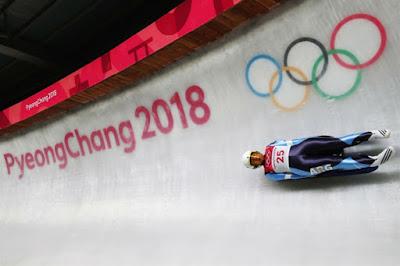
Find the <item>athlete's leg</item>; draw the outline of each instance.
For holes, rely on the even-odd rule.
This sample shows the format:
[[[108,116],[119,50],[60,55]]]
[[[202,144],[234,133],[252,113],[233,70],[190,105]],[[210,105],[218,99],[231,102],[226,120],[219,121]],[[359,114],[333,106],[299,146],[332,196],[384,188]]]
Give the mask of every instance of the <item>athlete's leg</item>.
[[[346,143],[337,138],[330,136],[318,136],[314,137],[308,138],[296,145],[293,145],[290,150],[290,157],[296,157],[304,155],[312,156],[333,155],[338,155],[342,154],[344,148],[349,147]]]
[[[379,138],[389,138],[391,134],[391,131],[387,129],[382,129],[384,130],[373,130],[365,132],[347,135],[342,137],[340,137],[340,140],[347,144],[347,145],[352,146],[360,144],[360,143],[372,140]]]
[[[394,155],[394,151],[393,147],[389,147],[376,156],[370,156],[362,154],[353,155],[345,158],[341,156],[324,155],[320,156],[315,156],[301,155],[294,157],[290,157],[289,164],[291,172],[295,174],[302,175],[309,173],[315,176],[326,176],[345,175],[367,173],[374,171],[382,164],[389,160]]]
[[[389,130],[373,130],[371,131],[365,132],[348,135],[338,138],[330,136],[320,136],[308,138],[297,144],[291,147],[291,155],[295,156],[302,155],[326,155],[333,154],[338,155],[342,154],[344,148],[345,148],[357,145],[363,142],[371,140],[377,138],[387,138],[391,135]]]
[[[347,157],[343,159],[338,164],[332,165],[332,170],[323,172],[318,174],[318,176],[335,176],[348,175],[363,174],[372,172],[378,169],[380,163],[376,163],[376,158],[362,154],[352,155],[351,157]]]
[[[328,155],[314,156],[304,155],[300,155],[295,157],[290,157],[289,162],[290,171],[295,174],[301,174],[305,175],[305,173],[311,173],[312,175],[316,175],[316,170],[318,173],[317,167],[323,167],[318,170],[325,169],[329,169],[343,161],[344,158],[340,156]]]
[[[374,167],[369,167],[360,169],[350,170],[338,170],[325,172],[321,174],[318,175],[318,177],[322,177],[339,176],[344,176],[353,175],[364,174],[372,172],[378,169],[378,166]]]
[[[299,160],[290,160],[290,168],[291,172],[295,174],[304,176],[308,174],[312,176],[333,176],[348,175],[366,173],[376,170],[378,166],[373,167],[369,166],[375,161],[368,156],[360,155],[356,155],[358,156],[344,158],[340,156],[319,156],[317,157],[303,156],[296,158]]]

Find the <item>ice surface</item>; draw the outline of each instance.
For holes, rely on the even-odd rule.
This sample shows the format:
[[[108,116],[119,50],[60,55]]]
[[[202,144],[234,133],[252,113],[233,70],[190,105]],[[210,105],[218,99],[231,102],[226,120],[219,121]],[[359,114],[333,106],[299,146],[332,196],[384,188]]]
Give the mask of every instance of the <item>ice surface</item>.
[[[27,168],[21,180],[16,163],[8,176],[4,159],[0,163],[0,265],[284,265],[397,265],[400,258],[400,163],[397,157],[383,166],[375,173],[363,176],[339,177],[279,183],[266,180],[261,170],[253,171],[241,166],[241,154],[248,149],[259,149],[275,139],[288,139],[319,134],[339,135],[371,129],[389,128],[393,130],[392,138],[360,148],[374,152],[388,145],[394,145],[399,150],[400,131],[399,18],[400,2],[396,0],[309,0],[291,2],[270,14],[255,20],[221,40],[128,91],[27,133],[1,142],[0,154],[10,153],[16,156],[63,141],[66,133],[77,128],[82,135],[129,119],[134,127],[137,143],[134,153],[124,153],[122,146],[74,159],[69,158],[67,167],[61,170],[56,164],[31,170]],[[388,40],[386,49],[377,62],[362,71],[362,84],[354,94],[343,100],[326,101],[313,90],[304,106],[296,112],[282,112],[273,105],[271,99],[257,97],[248,89],[245,78],[246,64],[254,55],[264,53],[273,56],[281,63],[287,45],[296,38],[307,36],[319,39],[328,49],[331,31],[344,16],[361,12],[379,17],[387,32]],[[188,128],[183,129],[175,106],[171,107],[175,125],[169,134],[160,134],[152,120],[151,129],[156,129],[156,137],[145,140],[140,139],[145,118],[135,118],[135,108],[140,105],[149,107],[158,98],[168,101],[176,91],[180,93],[188,119]],[[353,51],[361,61],[369,58],[378,36],[371,25],[358,21],[354,25],[348,24],[338,38],[338,43]],[[186,88],[198,84],[205,92],[205,100],[212,110],[209,122],[197,126],[189,117],[189,106],[184,99]],[[353,82],[354,72],[341,69],[330,56],[329,68],[320,85],[334,95]],[[293,89],[305,90],[303,86],[294,85],[284,73],[281,91],[277,98],[287,105],[295,104],[303,94],[287,92]],[[301,65],[297,51],[308,51],[306,47],[298,47],[291,52],[292,62],[310,76],[309,62]],[[257,84],[263,81],[262,71],[254,71]]]

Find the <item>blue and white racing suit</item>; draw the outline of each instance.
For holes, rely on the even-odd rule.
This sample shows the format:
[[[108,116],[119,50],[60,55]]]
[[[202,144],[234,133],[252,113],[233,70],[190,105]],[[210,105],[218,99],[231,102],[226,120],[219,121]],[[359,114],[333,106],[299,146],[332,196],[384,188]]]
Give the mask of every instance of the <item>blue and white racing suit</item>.
[[[320,136],[287,141],[281,140],[273,142],[266,147],[264,168],[266,176],[273,180],[298,179],[319,176],[327,176],[348,175],[373,172],[379,166],[372,166],[375,160],[369,156],[361,154],[345,157],[343,154],[343,149],[370,140],[373,132],[364,132],[362,133],[353,134],[338,138],[330,136]]]

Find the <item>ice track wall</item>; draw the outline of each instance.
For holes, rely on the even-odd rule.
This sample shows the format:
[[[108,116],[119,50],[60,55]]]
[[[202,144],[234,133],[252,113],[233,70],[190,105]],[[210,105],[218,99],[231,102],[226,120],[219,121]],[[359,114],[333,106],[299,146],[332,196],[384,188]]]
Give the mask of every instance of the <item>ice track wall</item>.
[[[261,149],[271,141],[320,134],[340,135],[370,129],[390,128],[394,131],[391,139],[360,147],[373,153],[387,145],[394,145],[399,150],[400,131],[399,18],[400,2],[395,0],[379,1],[327,1],[309,0],[290,2],[271,14],[257,19],[232,34],[126,92],[24,134],[2,141],[0,145],[0,265],[345,265],[398,265],[400,248],[400,195],[399,158],[395,158],[372,175],[328,178],[279,183],[265,180],[262,171],[252,171],[243,167],[240,158],[246,149]],[[313,86],[300,85],[290,79],[286,73],[273,74],[283,63],[286,49],[294,41],[305,36],[317,40],[330,53],[332,33],[339,24],[334,45],[346,65],[358,61],[362,69],[340,65],[331,53],[325,70],[320,47],[308,39],[293,45],[286,58],[291,71],[297,80],[310,79],[314,65],[320,91]],[[274,96],[262,97],[268,90],[271,78],[271,90],[276,90]],[[365,14],[353,19],[348,15]]]

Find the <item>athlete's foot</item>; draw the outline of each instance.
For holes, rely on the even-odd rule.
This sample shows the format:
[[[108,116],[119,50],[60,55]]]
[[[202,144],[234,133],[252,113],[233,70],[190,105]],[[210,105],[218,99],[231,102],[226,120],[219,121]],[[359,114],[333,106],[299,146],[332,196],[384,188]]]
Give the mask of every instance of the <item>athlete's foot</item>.
[[[395,155],[395,151],[393,147],[391,146],[389,146],[379,154],[376,156],[368,156],[373,159],[374,159],[374,161],[372,165],[371,163],[371,167],[375,167],[383,164],[393,157]]]
[[[391,134],[391,131],[388,129],[383,129],[379,130],[373,130],[371,131],[372,135],[369,140],[384,138],[389,138]]]

